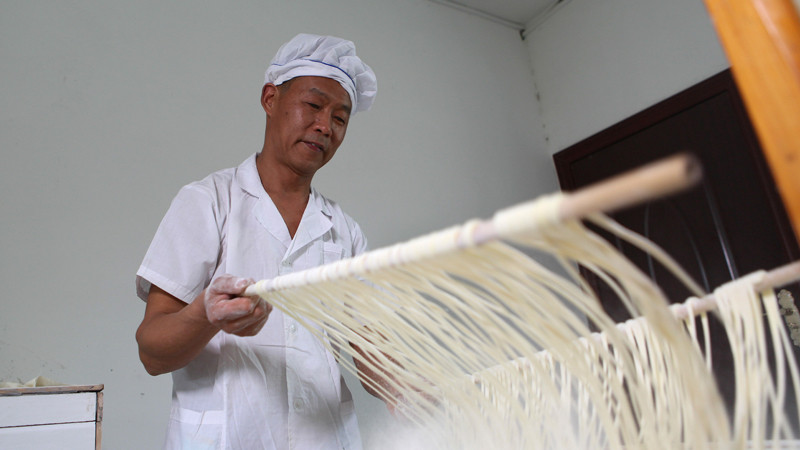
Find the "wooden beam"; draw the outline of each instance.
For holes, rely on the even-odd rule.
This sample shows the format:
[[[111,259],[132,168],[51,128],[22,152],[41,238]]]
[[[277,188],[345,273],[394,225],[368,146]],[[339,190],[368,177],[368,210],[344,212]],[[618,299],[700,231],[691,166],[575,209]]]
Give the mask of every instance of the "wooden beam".
[[[800,243],[800,20],[797,9],[791,0],[704,0],[731,65],[731,70],[753,123],[794,230],[795,236]]]

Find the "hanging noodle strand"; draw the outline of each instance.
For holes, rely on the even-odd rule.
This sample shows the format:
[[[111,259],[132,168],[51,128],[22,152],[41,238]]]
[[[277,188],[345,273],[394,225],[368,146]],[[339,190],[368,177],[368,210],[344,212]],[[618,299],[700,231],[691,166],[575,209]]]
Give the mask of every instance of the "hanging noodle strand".
[[[477,243],[469,238],[474,222],[326,266],[256,283],[247,293],[259,295],[315,333],[348,371],[382,375],[362,382],[398,410],[420,439],[414,446],[433,449],[535,448],[552,449],[597,448],[607,449],[756,448],[794,440],[798,427],[793,397],[798,390],[798,371],[773,293],[762,296],[752,288],[764,275],[756,274],[720,288],[714,294],[718,308],[711,313],[724,326],[734,358],[735,402],[729,413],[712,370],[708,311],[698,311],[698,299],[691,299],[679,307],[671,307],[659,288],[610,244],[576,220],[560,221],[558,211],[562,196],[554,194],[529,205],[524,215],[497,213],[492,224],[504,240]],[[599,214],[591,220],[646,251],[677,275],[699,299],[705,295],[661,249]],[[633,319],[617,324],[607,315],[577,265],[589,271],[614,291]],[[529,255],[555,260],[561,267],[547,268]]]

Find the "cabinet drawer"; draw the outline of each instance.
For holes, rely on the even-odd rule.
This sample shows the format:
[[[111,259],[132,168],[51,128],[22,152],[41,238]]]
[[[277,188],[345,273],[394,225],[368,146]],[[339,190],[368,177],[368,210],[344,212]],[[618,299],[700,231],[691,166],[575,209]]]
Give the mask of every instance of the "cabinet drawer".
[[[75,386],[57,386],[17,387],[0,389],[0,450],[26,450],[30,449],[43,450],[51,449],[66,450],[101,449],[101,429],[103,405],[103,385],[79,385]]]
[[[4,428],[0,428],[0,447],[4,450],[59,450],[92,449],[96,448],[96,426],[94,422],[83,422],[81,423],[72,423]]]
[[[0,397],[0,427],[15,427],[27,425],[37,425],[76,422],[96,421],[97,401],[97,393],[91,392],[51,395],[32,395]]]

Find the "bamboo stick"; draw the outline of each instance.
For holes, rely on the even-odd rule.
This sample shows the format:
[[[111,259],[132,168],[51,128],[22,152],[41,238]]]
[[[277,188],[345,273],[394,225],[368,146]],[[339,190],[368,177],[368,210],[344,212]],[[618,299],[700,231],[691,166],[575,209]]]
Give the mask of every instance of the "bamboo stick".
[[[378,270],[451,252],[499,239],[510,238],[514,233],[535,231],[541,210],[534,200],[498,212],[493,219],[485,221],[471,221],[460,227],[454,227],[417,238],[407,242],[371,251],[356,257],[258,282],[246,289],[246,295],[257,295],[261,292],[291,288],[315,282],[362,275]],[[563,220],[581,218],[597,212],[609,212],[666,196],[691,187],[700,180],[702,171],[697,160],[690,155],[680,154],[658,161],[568,194],[559,203],[558,219]],[[504,226],[502,230],[497,227],[499,216],[503,216],[503,222],[512,226]]]
[[[693,186],[702,179],[702,169],[698,160],[690,154],[679,154],[644,166],[631,172],[598,183],[589,188],[568,194],[561,206],[559,215],[562,220],[577,219],[598,212],[608,213],[671,195]]]
[[[754,286],[755,290],[759,292],[795,282],[800,281],[800,261],[798,261],[778,267],[766,272],[763,279]],[[686,304],[691,302],[692,310],[695,315],[710,311],[716,308],[716,300],[712,293],[702,298],[690,299],[683,303],[671,305],[672,311],[676,318],[681,319],[686,319],[689,315],[689,309]]]

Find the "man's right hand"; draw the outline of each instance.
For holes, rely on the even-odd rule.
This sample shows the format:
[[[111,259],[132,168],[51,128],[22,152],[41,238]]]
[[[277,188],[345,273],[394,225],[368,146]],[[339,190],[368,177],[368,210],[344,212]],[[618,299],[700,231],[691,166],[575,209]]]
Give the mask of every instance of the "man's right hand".
[[[272,309],[271,305],[259,297],[249,297],[243,296],[246,287],[253,283],[252,279],[240,278],[226,274],[215,279],[205,290],[203,296],[206,313],[209,322],[218,328],[228,333],[240,336],[252,336],[258,333],[265,324]]]
[[[155,285],[151,286],[144,317],[136,333],[140,358],[146,370],[153,375],[167,373],[182,368],[196,357],[208,343],[220,330],[240,336],[252,336],[258,333],[264,326],[272,309],[263,299],[243,296],[244,290],[253,281],[228,275],[224,275],[216,279],[189,304],[185,303]]]

